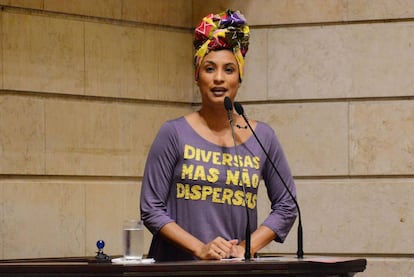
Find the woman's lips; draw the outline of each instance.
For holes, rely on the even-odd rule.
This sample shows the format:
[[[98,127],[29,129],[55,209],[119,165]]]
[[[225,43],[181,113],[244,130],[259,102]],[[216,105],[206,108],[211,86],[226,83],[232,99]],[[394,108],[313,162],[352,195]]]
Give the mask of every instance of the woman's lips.
[[[227,91],[227,89],[220,87],[215,87],[217,88],[212,88],[211,91],[215,96],[220,96],[224,95]]]

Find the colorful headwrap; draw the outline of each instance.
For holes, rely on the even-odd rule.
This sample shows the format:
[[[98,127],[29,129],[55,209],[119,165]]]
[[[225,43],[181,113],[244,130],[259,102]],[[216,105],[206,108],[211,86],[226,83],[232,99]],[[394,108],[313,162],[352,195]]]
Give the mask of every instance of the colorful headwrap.
[[[243,15],[238,11],[226,10],[228,11],[217,14],[210,14],[203,18],[201,22],[195,30],[194,39],[194,46],[196,51],[194,59],[195,69],[195,79],[197,80],[199,76],[199,71],[202,60],[211,50],[227,49],[232,50],[238,64],[240,81],[242,81],[244,69],[244,58],[248,50],[249,40],[249,28]]]

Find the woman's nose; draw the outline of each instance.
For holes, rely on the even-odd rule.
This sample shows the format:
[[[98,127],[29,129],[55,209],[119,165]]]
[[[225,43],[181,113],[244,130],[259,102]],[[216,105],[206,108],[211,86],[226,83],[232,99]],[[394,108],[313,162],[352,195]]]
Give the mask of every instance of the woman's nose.
[[[225,78],[225,76],[224,71],[219,69],[220,70],[217,70],[215,75],[214,77],[214,81],[217,82],[223,82]]]

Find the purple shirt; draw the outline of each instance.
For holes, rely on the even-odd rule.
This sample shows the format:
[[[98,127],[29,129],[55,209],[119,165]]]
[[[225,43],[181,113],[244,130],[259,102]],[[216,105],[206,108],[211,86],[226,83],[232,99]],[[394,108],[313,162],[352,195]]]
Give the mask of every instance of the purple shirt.
[[[295,220],[297,212],[295,205],[263,151],[253,135],[247,141],[236,148],[219,146],[206,140],[193,130],[184,117],[166,122],[160,129],[154,141],[149,153],[144,173],[141,195],[141,216],[145,225],[154,235],[148,255],[158,261],[166,261],[195,259],[191,255],[166,241],[159,235],[159,230],[166,224],[174,221],[184,229],[205,243],[209,242],[219,236],[228,240],[232,239],[245,240],[246,221],[246,202],[248,207],[252,233],[257,227],[257,194],[260,180],[264,180],[271,203],[271,212],[262,224],[273,230],[277,235],[276,241],[280,242],[284,241]],[[258,122],[255,131],[293,195],[296,195],[295,185],[281,146],[273,130],[266,123]],[[238,180],[243,180],[245,191],[242,184]]]

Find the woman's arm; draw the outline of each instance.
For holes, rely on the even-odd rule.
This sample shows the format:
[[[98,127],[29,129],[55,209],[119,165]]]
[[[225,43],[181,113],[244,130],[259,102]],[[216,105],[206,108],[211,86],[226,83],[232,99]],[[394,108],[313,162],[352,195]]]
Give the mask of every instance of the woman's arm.
[[[251,257],[254,257],[254,254],[264,247],[276,238],[276,234],[269,228],[265,226],[262,225],[254,231],[251,235]],[[245,249],[245,241],[242,241],[241,243],[233,247],[233,251],[231,252],[231,256],[234,257],[244,257]]]

